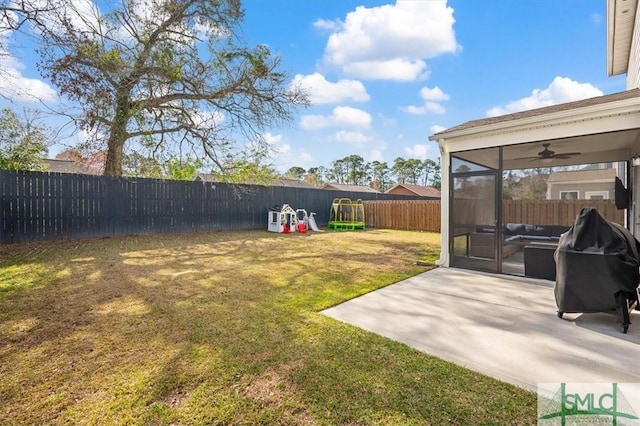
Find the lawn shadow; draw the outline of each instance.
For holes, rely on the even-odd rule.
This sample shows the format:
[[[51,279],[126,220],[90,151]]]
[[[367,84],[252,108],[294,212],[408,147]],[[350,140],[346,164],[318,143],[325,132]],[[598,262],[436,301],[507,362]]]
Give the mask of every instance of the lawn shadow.
[[[372,261],[371,253],[385,246],[378,241],[359,247],[353,237],[324,234],[288,236],[258,231],[185,235],[138,236],[16,247],[13,256],[0,262],[0,273],[21,274],[13,269],[22,265],[36,265],[47,273],[27,275],[33,284],[0,295],[0,365],[8,366],[7,379],[0,386],[7,408],[0,415],[33,423],[98,418],[108,422],[105,411],[117,421],[120,412],[142,419],[184,419],[189,407],[211,421],[199,404],[220,403],[254,419],[262,403],[259,392],[236,391],[233,387],[237,382],[252,386],[273,376],[284,378],[297,369],[298,353],[304,349],[295,343],[299,324],[304,324],[314,310],[370,290],[366,280],[386,268],[407,270],[406,251],[395,248],[384,255],[384,268]],[[267,402],[266,419],[299,411],[308,415],[297,396],[284,392],[284,406]],[[43,401],[35,412],[29,399],[19,398],[25,392]],[[218,412],[218,419],[224,419],[230,408]],[[283,378],[275,386],[290,386]],[[328,258],[343,264],[335,268]],[[317,250],[310,247],[311,242],[319,243]]]

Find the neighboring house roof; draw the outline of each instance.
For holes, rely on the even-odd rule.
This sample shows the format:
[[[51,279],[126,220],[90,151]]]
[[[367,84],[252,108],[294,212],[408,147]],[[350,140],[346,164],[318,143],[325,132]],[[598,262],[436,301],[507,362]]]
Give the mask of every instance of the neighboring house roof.
[[[281,186],[299,188],[317,188],[307,182],[295,179],[279,179],[270,183],[271,186]]]
[[[424,186],[412,184],[404,184],[398,184],[389,189],[384,193],[394,193],[394,189],[395,190],[399,188],[404,188],[409,191],[417,195],[427,197],[441,197],[440,191],[435,188],[428,186]]]
[[[343,184],[327,183],[322,186],[322,189],[326,189],[343,191],[352,192],[360,192],[377,193],[381,193],[379,191],[367,186],[351,185]]]
[[[578,101],[570,102],[529,110],[493,117],[468,121],[459,125],[452,127],[437,133],[429,137],[430,141],[438,139],[438,135],[442,135],[458,131],[491,125],[493,124],[502,123],[514,120],[519,120],[557,112],[568,111],[590,106],[606,104],[612,102],[640,97],[640,88],[634,89],[602,96],[594,97]]]
[[[304,181],[293,179],[276,179],[265,184],[268,186],[279,186],[295,188],[316,188],[316,187]],[[220,182],[220,179],[216,175],[212,174],[200,173],[195,179],[196,181],[213,182]]]
[[[547,181],[548,183],[571,182],[578,182],[587,184],[594,181],[611,181],[613,184],[616,176],[616,170],[612,168],[607,169],[593,170],[568,171],[551,173]]]
[[[48,167],[47,171],[55,173],[83,174],[96,175],[101,175],[100,171],[81,163],[70,160],[46,159],[44,161]]]

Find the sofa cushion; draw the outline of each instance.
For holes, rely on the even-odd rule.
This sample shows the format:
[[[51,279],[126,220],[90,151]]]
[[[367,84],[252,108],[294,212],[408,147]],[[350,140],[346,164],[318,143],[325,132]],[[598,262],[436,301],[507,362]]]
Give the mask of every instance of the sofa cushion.
[[[558,237],[569,229],[569,226],[553,225],[540,225],[516,223],[508,223],[503,226],[503,234],[505,238],[509,236],[521,236],[525,238],[529,236],[552,237]]]

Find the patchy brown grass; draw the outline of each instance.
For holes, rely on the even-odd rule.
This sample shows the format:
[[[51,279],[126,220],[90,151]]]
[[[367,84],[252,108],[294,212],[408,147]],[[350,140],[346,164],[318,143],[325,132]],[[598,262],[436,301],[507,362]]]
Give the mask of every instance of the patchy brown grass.
[[[535,395],[410,349],[406,346],[319,315],[320,310],[426,270],[414,261],[434,261],[439,251],[437,234],[375,230],[363,232],[333,232],[286,235],[258,231],[248,232],[147,236],[0,247],[0,424],[8,424],[372,424],[530,424],[535,422]]]

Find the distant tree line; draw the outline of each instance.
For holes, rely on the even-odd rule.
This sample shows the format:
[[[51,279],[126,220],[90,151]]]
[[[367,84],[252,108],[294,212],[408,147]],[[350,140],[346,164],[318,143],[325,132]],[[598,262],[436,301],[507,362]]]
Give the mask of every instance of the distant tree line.
[[[360,155],[350,155],[340,159],[333,161],[330,167],[319,166],[307,169],[297,166],[292,167],[284,174],[284,178],[303,180],[315,186],[320,186],[325,183],[347,184],[365,186],[371,186],[381,191],[385,191],[397,184],[413,184],[433,187],[439,189],[441,185],[440,164],[431,159],[421,160],[412,158],[408,159],[400,157],[396,158],[390,167],[387,162],[374,161],[366,162]]]

